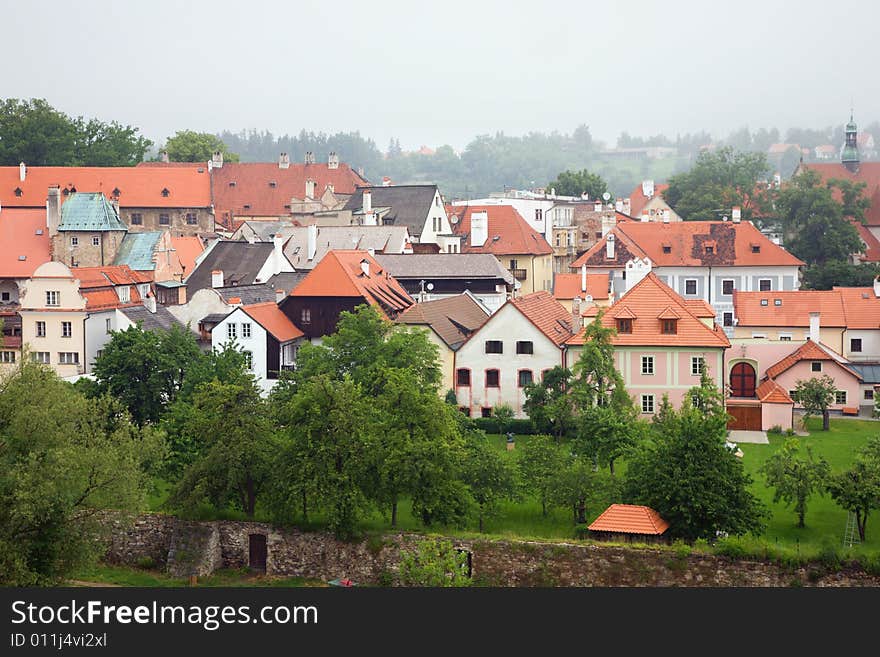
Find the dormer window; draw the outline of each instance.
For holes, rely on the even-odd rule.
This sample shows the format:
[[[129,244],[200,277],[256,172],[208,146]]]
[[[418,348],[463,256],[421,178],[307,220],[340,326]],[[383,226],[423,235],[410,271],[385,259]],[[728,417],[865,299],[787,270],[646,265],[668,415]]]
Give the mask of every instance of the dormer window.
[[[243,208],[247,210],[251,209],[251,205],[249,204],[244,204]]]
[[[760,245],[754,244],[752,244],[751,247],[751,252],[754,253],[760,253]]]
[[[24,192],[20,189],[22,188],[17,187],[14,191],[16,197],[21,197],[23,193]]]
[[[62,195],[67,196],[70,194],[70,189],[69,189],[66,187],[62,189]]]
[[[234,181],[230,181],[228,184],[229,187],[232,188],[236,187],[236,182]]]
[[[118,187],[117,187],[113,189],[112,193],[111,193],[113,197],[119,197],[121,193],[121,192]]]
[[[163,197],[167,197],[170,195],[170,191],[166,188],[163,188],[162,192],[161,190],[161,193]]]
[[[671,252],[671,246],[669,245],[663,245],[663,253],[666,254],[670,254]]]
[[[760,301],[760,305],[763,306],[768,306],[768,299],[761,299]]]
[[[270,188],[276,188],[277,186],[277,182],[273,180],[268,182],[268,184]]]
[[[662,319],[661,322],[661,330],[662,334],[669,335],[673,335],[677,334],[677,319]]]
[[[710,255],[714,253],[714,246],[705,246],[705,254]]]
[[[620,334],[632,334],[632,318],[618,318],[617,321],[617,332]]]
[[[782,300],[780,299],[774,299],[774,305],[777,306],[781,306],[782,304]]]

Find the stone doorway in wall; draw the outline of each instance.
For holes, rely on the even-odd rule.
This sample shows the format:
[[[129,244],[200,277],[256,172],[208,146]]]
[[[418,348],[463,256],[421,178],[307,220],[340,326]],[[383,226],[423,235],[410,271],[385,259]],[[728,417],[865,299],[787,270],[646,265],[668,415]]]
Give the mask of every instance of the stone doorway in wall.
[[[268,552],[267,547],[267,536],[264,534],[249,534],[249,569],[255,572],[262,573],[266,573],[267,556]]]

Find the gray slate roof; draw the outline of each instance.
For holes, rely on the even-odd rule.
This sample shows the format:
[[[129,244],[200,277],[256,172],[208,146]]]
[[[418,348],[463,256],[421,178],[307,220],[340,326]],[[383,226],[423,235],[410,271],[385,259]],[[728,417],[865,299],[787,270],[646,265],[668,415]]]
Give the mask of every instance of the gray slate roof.
[[[390,208],[383,218],[383,222],[388,222],[392,225],[404,225],[409,227],[410,234],[416,237],[420,235],[437,191],[437,185],[401,185],[370,187],[359,187],[346,203],[343,209],[355,212],[362,209],[363,203],[363,189],[370,189],[372,195],[371,204],[374,209],[383,208]]]
[[[353,226],[317,226],[316,253],[312,260],[308,260],[308,227],[297,227],[292,230],[283,252],[297,270],[310,270],[331,250],[372,250],[376,253],[386,252],[391,253],[402,253],[407,243],[408,227],[398,225],[364,226],[357,225]]]
[[[281,289],[288,293],[292,292],[305,277],[310,272],[306,271],[298,271],[296,272],[281,272],[269,278],[266,284],[274,290]]]
[[[129,233],[125,236],[117,252],[114,264],[119,265],[128,265],[131,269],[139,271],[154,271],[156,264],[153,258],[157,244],[163,235],[163,231],[146,231],[148,232]]]
[[[133,322],[139,325],[142,330],[149,331],[160,329],[163,330],[169,330],[175,326],[184,326],[181,322],[169,312],[165,306],[157,305],[155,313],[150,312],[146,307],[142,306],[123,308],[118,309],[124,314]]]
[[[228,285],[234,282],[237,286],[252,285],[261,268],[272,255],[274,245],[270,242],[260,242],[252,244],[239,241],[221,241],[214,244],[185,281],[188,289],[188,297],[200,290],[212,287],[212,271],[221,270],[224,274],[224,282]]]
[[[857,372],[862,378],[865,384],[880,384],[880,363],[873,362],[871,363],[867,363],[849,362],[848,365],[851,369]]]
[[[503,268],[495,256],[488,254],[451,254],[439,253],[435,254],[375,255],[376,260],[397,279],[437,278],[460,279],[503,279],[508,285],[514,285],[513,274]]]
[[[279,234],[286,237],[297,228],[289,221],[251,221],[245,222],[236,232],[241,231],[245,224],[254,232],[258,240],[271,242],[273,235]]]
[[[262,284],[235,286],[216,288],[214,290],[220,294],[224,301],[228,303],[231,298],[240,298],[243,305],[247,305],[269,301],[275,301],[275,287],[267,283]]]

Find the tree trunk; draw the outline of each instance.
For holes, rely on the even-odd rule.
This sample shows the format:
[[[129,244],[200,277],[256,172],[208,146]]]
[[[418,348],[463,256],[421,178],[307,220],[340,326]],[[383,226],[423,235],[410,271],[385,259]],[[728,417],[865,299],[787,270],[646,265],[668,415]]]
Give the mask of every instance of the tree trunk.
[[[865,528],[868,514],[867,511],[861,512],[856,511],[856,515],[857,523],[861,542],[865,542]]]
[[[827,409],[823,411],[823,431],[828,431],[830,426],[830,415]]]
[[[302,503],[302,507],[303,521],[308,523],[308,515],[307,494],[304,486],[301,491]]]
[[[393,500],[391,507],[391,527],[397,527],[398,505],[397,500]]]
[[[248,477],[246,481],[247,503],[245,511],[248,518],[253,518],[255,509],[255,497],[254,482],[252,478]]]
[[[614,477],[614,460],[612,457],[610,460],[609,458],[609,463],[610,475]]]
[[[482,509],[479,514],[479,532],[483,534],[484,528],[484,521]]]
[[[542,516],[545,517],[547,516],[547,509],[546,498],[542,496],[541,500],[542,510]]]
[[[798,512],[798,517],[799,521],[797,526],[800,528],[804,528],[805,526],[805,514],[803,511],[799,511],[801,512]]]
[[[585,514],[586,510],[585,505],[585,500],[580,500],[577,505],[576,523],[581,524],[586,523],[586,519]]]

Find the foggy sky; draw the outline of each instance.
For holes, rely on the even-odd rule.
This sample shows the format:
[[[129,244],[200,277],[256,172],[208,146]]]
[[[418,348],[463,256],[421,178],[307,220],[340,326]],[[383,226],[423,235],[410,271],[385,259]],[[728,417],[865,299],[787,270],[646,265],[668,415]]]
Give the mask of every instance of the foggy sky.
[[[500,131],[517,135],[533,130],[570,132],[580,123],[589,125],[594,137],[613,144],[621,130],[637,135],[707,130],[719,137],[738,127],[821,127],[845,123],[853,100],[857,122],[880,119],[880,4],[869,1],[848,2],[731,0],[718,2],[612,0],[569,2],[391,1],[309,1],[215,0],[208,2],[153,0],[146,2],[2,0],[0,97],[44,97],[61,111],[135,125],[157,143],[182,128],[213,132],[254,128],[293,134],[302,129],[329,132],[359,130],[384,150],[391,137],[399,137],[404,148],[448,143],[462,149],[475,135]]]

